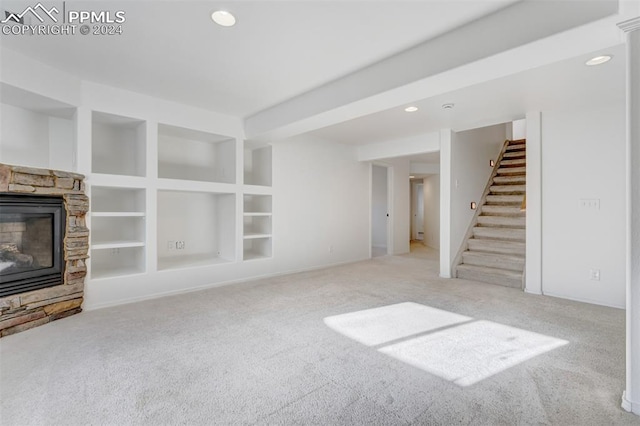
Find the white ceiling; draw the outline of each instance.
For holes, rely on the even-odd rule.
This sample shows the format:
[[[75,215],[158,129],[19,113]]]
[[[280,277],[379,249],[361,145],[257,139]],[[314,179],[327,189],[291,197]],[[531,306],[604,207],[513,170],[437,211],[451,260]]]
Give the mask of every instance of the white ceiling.
[[[85,79],[244,118],[247,137],[263,134],[267,141],[310,131],[315,137],[356,145],[399,139],[444,128],[459,131],[523,118],[525,111],[570,108],[591,103],[624,102],[624,52],[616,22],[640,12],[640,2],[623,0],[600,1],[618,6],[618,14],[590,21],[588,9],[568,0],[564,15],[545,13],[544,0],[423,0],[397,1],[385,0],[199,1],[114,1],[96,0],[66,2],[76,9],[126,11],[123,36],[98,36],[0,37],[0,45]],[[402,51],[414,45],[423,49],[410,52],[451,52],[466,46],[472,53],[492,44],[480,39],[489,24],[511,22],[513,39],[519,35],[523,44],[484,53],[467,64],[462,60],[411,81],[410,58]],[[552,23],[548,16],[557,16],[555,25],[573,29],[527,41],[526,26],[517,27],[523,16],[544,26]],[[213,24],[208,16],[216,9],[232,10],[239,20],[235,27],[223,28]],[[612,62],[598,67],[584,67],[584,60],[601,52],[615,55]],[[406,74],[403,85],[390,89],[376,83],[386,77]],[[0,9],[24,9],[24,1],[3,0]],[[439,58],[423,54],[412,64],[427,67]],[[420,111],[410,114],[402,111],[409,103],[418,106]],[[570,24],[583,11],[587,24]],[[442,110],[442,103],[455,103],[454,110]],[[430,49],[447,39],[445,50]],[[495,45],[501,46],[502,34],[496,33]],[[540,15],[536,19],[525,11],[532,10]],[[411,160],[433,162],[434,158]]]
[[[125,10],[127,19],[121,36],[66,36],[0,37],[1,45],[88,80],[205,108],[217,112],[243,117],[250,115],[369,65],[393,54],[504,7],[517,0],[335,1],[102,1],[67,2],[76,10]],[[210,13],[219,8],[233,11],[238,21],[235,27],[225,28],[212,24]],[[1,8],[13,11],[24,9],[25,1],[4,0]]]
[[[527,111],[556,109],[566,109],[582,105],[625,102],[625,45],[618,46],[558,62],[427,99],[419,100],[411,104],[419,107],[418,112],[408,113],[404,111],[405,105],[365,116],[311,132],[314,136],[347,144],[360,145],[398,139],[448,128],[458,131],[500,123],[522,118]],[[588,67],[584,65],[585,60],[603,53],[613,54],[613,60],[600,66]],[[442,109],[444,103],[455,103],[454,109]]]

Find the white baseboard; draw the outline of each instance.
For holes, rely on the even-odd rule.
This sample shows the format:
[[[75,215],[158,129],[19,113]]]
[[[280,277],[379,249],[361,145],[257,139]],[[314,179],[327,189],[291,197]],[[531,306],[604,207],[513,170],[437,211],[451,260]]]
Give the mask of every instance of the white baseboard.
[[[95,305],[82,306],[84,311],[90,311],[117,306],[145,301],[176,295],[189,293],[219,287],[241,283],[254,281],[262,279],[293,274],[297,273],[315,271],[363,261],[370,260],[369,256],[365,258],[345,261],[305,268],[291,270],[236,279],[223,281],[192,287],[135,297],[117,300],[111,302],[95,304]]]
[[[640,403],[629,401],[626,397],[626,391],[623,391],[622,397],[622,401],[621,406],[625,411],[630,412],[637,415],[640,415]]]
[[[593,304],[608,307],[620,309],[626,309],[626,305],[617,305],[605,303],[595,300],[583,298],[579,298],[571,296],[545,291],[543,289],[543,295],[565,299],[579,302]]]

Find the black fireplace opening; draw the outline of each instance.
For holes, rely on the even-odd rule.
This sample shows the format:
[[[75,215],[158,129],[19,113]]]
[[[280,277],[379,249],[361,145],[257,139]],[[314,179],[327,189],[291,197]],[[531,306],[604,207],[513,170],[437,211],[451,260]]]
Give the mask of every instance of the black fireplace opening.
[[[62,197],[55,197],[31,195],[0,194],[0,297],[6,296],[63,284],[64,272],[64,256],[63,245],[66,222],[66,216]]]

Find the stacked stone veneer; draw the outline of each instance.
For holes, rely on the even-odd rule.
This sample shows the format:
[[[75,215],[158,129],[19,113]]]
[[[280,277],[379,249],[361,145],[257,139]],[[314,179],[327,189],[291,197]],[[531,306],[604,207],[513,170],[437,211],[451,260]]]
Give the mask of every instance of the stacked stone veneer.
[[[67,172],[15,166],[0,164],[0,193],[27,194],[57,196],[63,197],[66,214],[66,230],[63,244],[65,267],[63,283],[60,285],[0,298],[0,337],[15,333],[81,312],[84,290],[84,281],[86,274],[86,262],[89,246],[89,231],[86,226],[85,217],[89,207],[89,201],[84,192],[84,175]]]

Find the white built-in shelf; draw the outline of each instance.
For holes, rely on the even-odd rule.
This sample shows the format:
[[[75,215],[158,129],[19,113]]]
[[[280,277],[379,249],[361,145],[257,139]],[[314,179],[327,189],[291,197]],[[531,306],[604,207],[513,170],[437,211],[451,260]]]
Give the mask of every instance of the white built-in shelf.
[[[145,210],[145,190],[138,188],[130,188],[99,186],[93,184],[91,188],[91,204],[92,216],[100,215],[104,216],[115,213],[125,213],[128,215],[132,213],[140,213],[144,216]]]
[[[272,243],[271,238],[244,239],[243,256],[243,261],[251,260],[272,258]]]
[[[243,238],[246,239],[252,239],[267,238],[271,238],[272,235],[270,234],[262,234],[258,233],[252,234],[247,234],[245,233]]]
[[[272,257],[272,196],[264,194],[245,194],[243,196],[243,260],[252,260]]]
[[[194,255],[189,255],[169,257],[162,257],[158,258],[158,270],[160,271],[207,266],[232,262],[232,260],[219,257],[212,254],[192,254]]]
[[[92,279],[104,279],[120,277],[145,273],[144,269],[141,269],[136,266],[131,266],[127,267],[119,265],[115,265],[111,267],[101,266],[93,267],[91,275]]]
[[[270,259],[272,255],[266,255],[262,253],[258,252],[249,251],[245,251],[243,256],[243,260],[246,261],[258,260],[263,259]]]
[[[194,181],[228,183],[235,183],[236,177],[236,138],[201,131],[163,124],[158,124],[158,177],[162,178]]]
[[[237,191],[236,184],[213,182],[196,181],[161,178],[157,180],[158,190],[179,191],[183,191],[187,190],[191,192],[225,193],[233,194]]]
[[[218,193],[166,190],[159,190],[157,195],[157,239],[158,269],[162,270],[189,267],[225,261],[234,261],[236,256],[235,250],[236,244],[236,193]]]
[[[92,212],[91,215],[93,217],[144,217],[146,213],[142,212]]]
[[[90,224],[91,252],[91,278],[111,278],[145,272],[145,245],[146,209],[145,190],[140,188],[131,188],[100,186],[92,185],[91,190],[91,220]]]
[[[146,124],[143,120],[95,111],[92,114],[92,173],[133,176],[146,176]]]
[[[101,250],[114,249],[125,248],[140,247],[144,247],[145,243],[141,241],[113,241],[111,242],[99,243],[91,245],[92,250]]]
[[[106,242],[103,246],[105,249],[96,248],[96,245],[92,245],[91,258],[91,279],[102,279],[120,277],[130,275],[145,273],[145,247],[139,245],[131,246],[108,247]]]
[[[265,186],[270,187],[272,184],[272,153],[271,146],[266,146],[251,142],[245,140],[244,155],[244,185]]]
[[[76,170],[76,110],[75,106],[22,89],[0,81],[0,147],[1,155],[0,162],[8,164],[49,169],[72,171]]]

